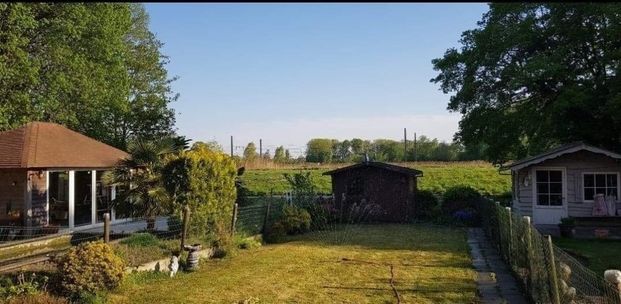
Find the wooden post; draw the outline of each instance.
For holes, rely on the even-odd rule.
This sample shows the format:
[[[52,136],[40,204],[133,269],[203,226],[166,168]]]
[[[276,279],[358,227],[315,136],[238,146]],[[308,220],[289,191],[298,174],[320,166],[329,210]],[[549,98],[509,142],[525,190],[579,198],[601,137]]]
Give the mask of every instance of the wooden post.
[[[508,221],[507,225],[508,231],[507,254],[506,253],[507,260],[509,263],[510,268],[514,268],[512,266],[512,255],[513,243],[512,245],[513,239],[513,227],[511,209],[510,207],[505,207],[507,214]]]
[[[237,202],[236,204],[235,202],[234,206],[232,219],[231,224],[231,236],[233,236],[235,232],[235,228],[237,220],[238,206]]]
[[[532,284],[534,281],[533,279],[534,271],[532,263],[533,263],[533,252],[532,239],[531,220],[529,216],[523,216],[523,224],[525,228],[525,234],[526,256],[526,261],[528,272],[528,278],[527,282],[528,286],[527,290],[532,290]]]
[[[269,199],[267,205],[266,209],[266,212],[264,218],[263,226],[262,228],[262,232],[263,234],[266,233],[267,229],[268,222],[270,213],[271,203],[271,197],[270,195],[270,201]]]
[[[109,243],[110,239],[109,240],[110,234],[110,213],[104,213],[104,241],[105,243]]]
[[[187,233],[189,224],[190,214],[190,208],[187,204],[184,208],[183,213],[182,226],[181,237],[180,250],[183,251],[186,243],[187,237]]]
[[[550,286],[552,293],[552,300],[554,304],[560,304],[560,296],[558,287],[557,274],[555,260],[553,245],[552,240],[550,235],[547,235],[547,243],[549,256],[550,266],[550,271],[549,275],[550,281]]]

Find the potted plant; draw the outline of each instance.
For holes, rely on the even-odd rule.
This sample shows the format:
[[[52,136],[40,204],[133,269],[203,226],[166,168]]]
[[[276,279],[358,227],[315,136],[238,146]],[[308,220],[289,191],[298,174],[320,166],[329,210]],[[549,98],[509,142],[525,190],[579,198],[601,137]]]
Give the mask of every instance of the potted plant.
[[[572,217],[565,217],[567,218],[562,218],[560,221],[559,227],[561,236],[564,237],[569,238],[573,238],[575,234],[575,219]]]

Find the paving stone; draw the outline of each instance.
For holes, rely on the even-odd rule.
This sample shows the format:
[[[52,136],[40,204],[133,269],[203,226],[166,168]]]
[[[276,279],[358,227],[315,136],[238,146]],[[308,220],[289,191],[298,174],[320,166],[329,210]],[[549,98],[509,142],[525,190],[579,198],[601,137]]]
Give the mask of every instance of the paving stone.
[[[473,261],[473,265],[477,271],[477,288],[480,299],[483,304],[509,303],[524,304],[528,303],[518,287],[516,280],[511,274],[507,266],[500,256],[497,250],[487,239],[481,228],[473,228],[468,231],[468,243],[471,250],[471,256]]]

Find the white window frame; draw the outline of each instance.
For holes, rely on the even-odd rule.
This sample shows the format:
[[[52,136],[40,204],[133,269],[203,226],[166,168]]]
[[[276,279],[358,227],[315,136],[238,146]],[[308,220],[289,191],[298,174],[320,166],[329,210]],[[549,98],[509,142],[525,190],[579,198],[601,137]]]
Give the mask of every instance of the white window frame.
[[[584,199],[585,195],[585,175],[590,174],[596,175],[599,174],[615,174],[617,177],[617,197],[616,201],[618,202],[621,195],[619,191],[621,190],[621,179],[620,181],[621,176],[620,172],[609,171],[605,171],[599,172],[596,171],[592,172],[582,172],[581,187],[582,192],[581,193],[582,198],[582,202],[589,203],[595,202],[592,198],[591,200]],[[594,182],[595,184],[595,179]]]
[[[567,182],[566,167],[533,167],[530,172],[532,179],[532,204],[533,208],[544,209],[565,209],[567,206]],[[538,201],[537,180],[536,171],[561,171],[562,177],[562,205],[539,205]]]

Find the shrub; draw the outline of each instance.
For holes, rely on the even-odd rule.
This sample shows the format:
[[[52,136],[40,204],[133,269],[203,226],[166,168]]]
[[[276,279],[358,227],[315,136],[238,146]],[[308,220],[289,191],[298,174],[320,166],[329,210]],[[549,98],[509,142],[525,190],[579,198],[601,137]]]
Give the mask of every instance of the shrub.
[[[244,236],[246,235],[236,235],[235,240],[236,247],[240,249],[252,249],[257,248],[261,246],[261,242],[255,238]]]
[[[283,208],[282,218],[280,220],[287,234],[292,235],[304,233],[310,231],[311,221],[311,217],[308,211],[302,208],[300,208],[294,205],[288,205]]]
[[[169,156],[168,162],[163,170],[164,186],[169,195],[175,199],[179,206],[189,205],[191,209],[189,228],[190,235],[200,237],[212,236],[219,233],[229,234],[228,228],[215,232],[219,229],[216,225],[230,223],[234,203],[236,199],[236,190],[235,183],[237,176],[236,162],[230,157],[220,151],[213,150],[206,144],[195,144],[192,149]],[[182,208],[175,210],[177,215],[181,214]]]
[[[443,196],[442,209],[443,213],[447,215],[453,215],[456,211],[468,208],[476,209],[478,204],[482,198],[481,194],[474,189],[470,187],[466,186],[458,186],[447,189]]]
[[[11,279],[7,278],[3,278],[2,282],[0,282],[0,299],[9,299],[17,297],[24,296],[34,295],[38,293],[41,289],[45,289],[45,285],[47,284],[47,276],[41,284],[40,280],[35,279],[35,274],[33,273],[29,280],[24,280],[24,275],[23,273],[18,276],[17,283],[14,283]]]
[[[122,280],[124,272],[124,264],[121,258],[114,253],[112,247],[100,241],[84,243],[70,249],[60,260],[58,264],[63,287],[65,292],[70,296],[74,298],[85,292],[95,294],[100,291],[110,290],[116,288]]]
[[[437,196],[431,191],[427,190],[418,190],[415,197],[416,211],[419,218],[427,219],[431,219],[436,218],[439,214],[439,204]]]
[[[213,249],[212,258],[220,259],[226,257],[224,256],[228,255],[228,250],[225,248],[219,247],[217,247]]]
[[[286,235],[286,231],[284,226],[281,221],[276,221],[278,222],[273,223],[266,232],[265,239],[267,242],[272,243],[278,242],[282,240],[285,236]]]

